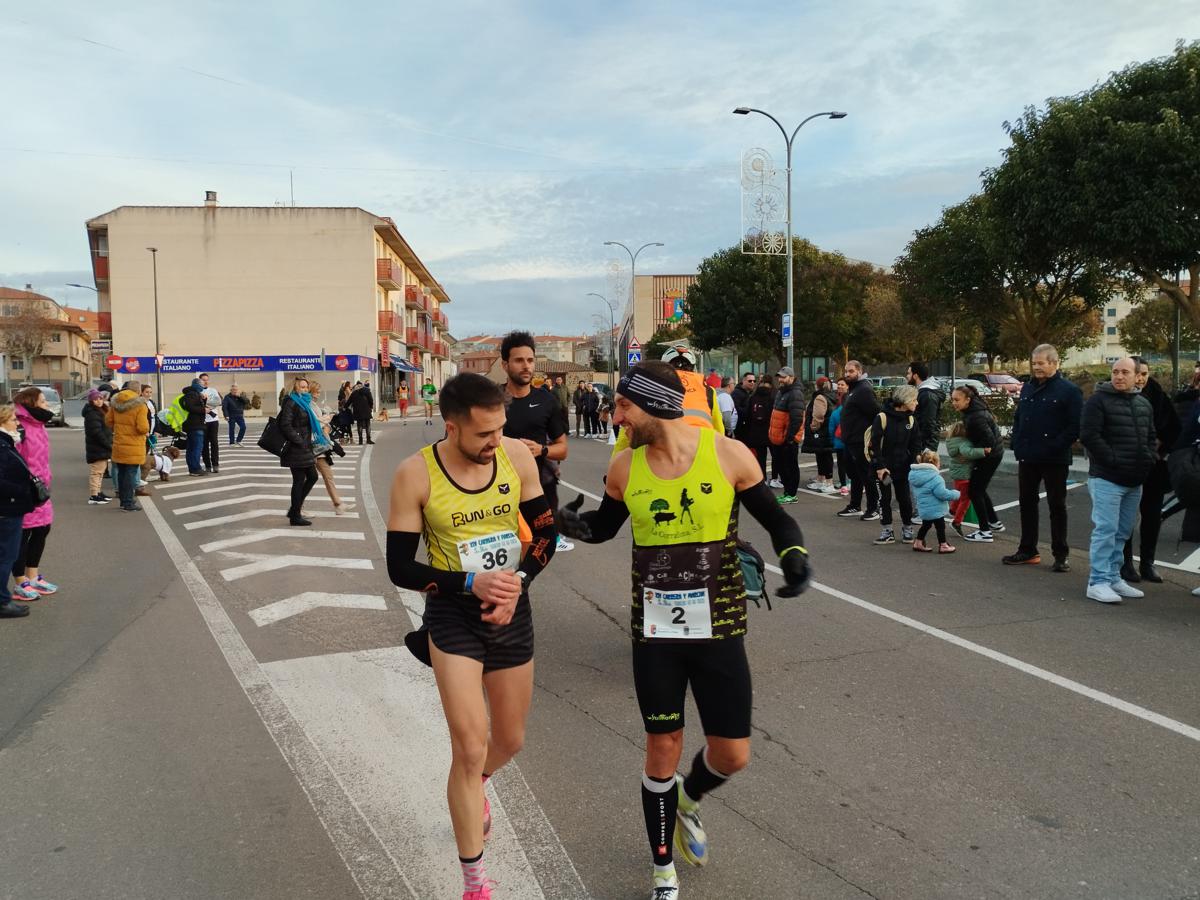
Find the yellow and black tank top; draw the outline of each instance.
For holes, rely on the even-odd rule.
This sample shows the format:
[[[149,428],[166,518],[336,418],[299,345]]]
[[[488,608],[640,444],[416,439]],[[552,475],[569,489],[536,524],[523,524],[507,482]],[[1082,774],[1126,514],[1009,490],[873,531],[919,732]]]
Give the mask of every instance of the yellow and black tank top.
[[[422,449],[430,484],[429,500],[423,512],[424,520],[423,534],[430,566],[447,571],[483,572],[498,569],[517,570],[521,555],[519,512],[521,482],[503,446],[498,447],[494,458],[492,478],[486,486],[477,490],[467,490],[456,484],[447,473],[437,452],[437,443]]]
[[[697,429],[700,437],[694,462],[685,474],[669,481],[656,477],[647,462],[645,446],[634,450],[624,501],[630,513],[633,534],[632,599],[631,630],[635,640],[650,642],[676,642],[730,638],[745,634],[747,621],[746,600],[740,563],[736,550],[737,508],[734,488],[725,477],[717,458],[715,432],[710,429]]]

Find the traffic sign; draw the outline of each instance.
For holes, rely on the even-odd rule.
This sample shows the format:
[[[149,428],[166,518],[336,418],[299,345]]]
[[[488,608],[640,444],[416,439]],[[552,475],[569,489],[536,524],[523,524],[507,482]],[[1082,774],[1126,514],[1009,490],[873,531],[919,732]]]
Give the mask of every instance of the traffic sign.
[[[639,364],[642,360],[641,352],[639,348],[634,348],[631,344],[628,354],[628,365],[633,366]]]
[[[640,351],[641,347],[640,343],[638,342],[636,338],[632,338],[629,344],[628,348],[630,352],[636,351]]]
[[[163,366],[164,358],[164,354],[156,354],[155,359],[156,364],[157,368],[161,370]]]
[[[111,354],[105,358],[105,365],[108,370],[118,370],[122,367],[124,360],[123,356]]]
[[[782,316],[781,331],[782,343],[784,347],[792,347],[792,315],[785,312]]]
[[[112,353],[112,342],[109,338],[104,340],[92,340],[90,346],[91,352],[96,353]]]

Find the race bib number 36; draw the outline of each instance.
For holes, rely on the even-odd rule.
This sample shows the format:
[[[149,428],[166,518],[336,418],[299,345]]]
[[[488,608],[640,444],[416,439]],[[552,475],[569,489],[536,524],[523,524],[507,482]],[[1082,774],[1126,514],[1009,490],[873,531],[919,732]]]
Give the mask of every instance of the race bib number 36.
[[[672,591],[661,591],[647,588],[643,592],[643,633],[647,639],[707,639],[712,637],[712,624],[708,589],[699,589]]]
[[[513,531],[503,531],[457,543],[458,554],[463,571],[479,573],[497,570],[515,571],[519,567],[521,548],[519,539]]]

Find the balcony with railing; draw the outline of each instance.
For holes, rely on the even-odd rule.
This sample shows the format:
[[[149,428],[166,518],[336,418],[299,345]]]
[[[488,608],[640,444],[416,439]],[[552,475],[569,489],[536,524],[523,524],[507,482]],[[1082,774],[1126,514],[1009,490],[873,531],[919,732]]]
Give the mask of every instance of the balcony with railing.
[[[402,268],[395,262],[389,258],[376,258],[376,273],[377,283],[389,290],[398,290],[402,288],[404,278]]]
[[[421,311],[428,311],[428,301],[418,285],[404,285],[405,302],[406,308]]]
[[[448,320],[446,314],[440,309],[433,313],[432,320],[434,326],[444,331],[448,329]]]
[[[404,325],[403,314],[388,310],[378,311],[378,321],[377,328],[380,333],[384,333],[393,334],[397,336],[403,335],[405,331]]]
[[[440,340],[434,340],[433,345],[432,352],[435,357],[448,358],[448,347],[447,343]]]

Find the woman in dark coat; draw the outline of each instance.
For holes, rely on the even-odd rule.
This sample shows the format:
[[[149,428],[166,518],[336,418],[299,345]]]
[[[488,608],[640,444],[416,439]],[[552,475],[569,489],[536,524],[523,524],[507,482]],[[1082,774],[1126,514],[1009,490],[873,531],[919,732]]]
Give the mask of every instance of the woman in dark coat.
[[[10,591],[9,574],[19,555],[22,541],[22,525],[24,515],[32,510],[29,474],[16,449],[16,445],[21,439],[12,406],[0,406],[0,572],[3,578],[3,589],[0,593],[0,618],[15,618],[29,615],[29,607],[22,603],[15,602],[16,597]],[[32,598],[20,597],[25,601]]]
[[[987,492],[987,487],[999,466],[1004,454],[1003,440],[996,420],[972,385],[960,384],[955,387],[951,397],[952,406],[961,413],[969,441],[974,447],[986,449],[987,455],[973,463],[969,485],[969,494],[979,522],[979,530],[966,536],[966,540],[974,542],[993,542],[993,532],[1005,531],[1005,526],[1000,522],[990,497]]]
[[[313,524],[302,516],[302,505],[318,478],[314,448],[314,434],[320,434],[319,423],[315,425],[316,415],[311,405],[308,381],[298,376],[293,382],[292,390],[281,407],[277,422],[280,431],[287,441],[280,458],[281,466],[291,469],[292,476],[291,503],[287,515],[292,526],[307,526]]]
[[[765,479],[767,474],[766,465],[768,450],[770,446],[769,435],[770,418],[774,403],[774,398],[769,377],[765,376],[748,398],[745,408],[746,421],[743,428],[739,419],[739,428],[743,433],[743,440],[756,456]]]
[[[1124,543],[1124,561],[1120,576],[1128,583],[1137,583],[1144,580],[1153,583],[1161,583],[1163,579],[1155,567],[1156,551],[1162,520],[1162,509],[1165,496],[1170,487],[1166,458],[1179,439],[1182,427],[1176,407],[1157,381],[1150,377],[1148,364],[1142,357],[1133,357],[1136,365],[1135,384],[1154,409],[1154,429],[1157,443],[1156,462],[1143,484],[1143,491],[1139,506],[1139,566],[1135,569],[1133,562],[1133,544],[1132,537]]]
[[[108,502],[112,499],[104,494],[102,489],[103,479],[112,455],[112,433],[105,422],[105,400],[100,391],[94,389],[89,392],[82,412],[84,423],[85,458],[89,466],[89,505],[100,505]]]

